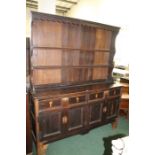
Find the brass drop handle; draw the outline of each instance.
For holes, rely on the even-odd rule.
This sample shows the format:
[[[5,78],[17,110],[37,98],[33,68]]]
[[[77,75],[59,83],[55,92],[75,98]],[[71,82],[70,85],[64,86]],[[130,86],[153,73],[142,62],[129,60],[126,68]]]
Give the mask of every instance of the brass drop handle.
[[[63,102],[68,102],[69,100],[69,98],[67,97],[65,97],[63,98],[62,99]]]
[[[67,97],[65,97],[61,99],[61,103],[63,107],[67,107],[69,103],[69,98]]]
[[[103,110],[104,114],[107,110],[107,107],[104,107]]]
[[[109,91],[107,90],[105,91],[104,92],[105,96],[108,96],[109,95]]]
[[[62,123],[65,124],[69,121],[68,120],[67,116],[63,116],[62,119]]]
[[[53,103],[51,100],[49,103],[50,108],[51,106],[52,108]]]
[[[76,102],[79,102],[79,97],[76,97]]]
[[[98,98],[98,94],[97,95],[96,93],[95,98]]]

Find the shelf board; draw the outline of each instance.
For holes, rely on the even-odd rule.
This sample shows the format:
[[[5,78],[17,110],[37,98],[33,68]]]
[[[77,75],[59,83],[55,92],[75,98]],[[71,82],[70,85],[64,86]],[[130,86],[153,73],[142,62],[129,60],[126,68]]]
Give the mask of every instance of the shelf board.
[[[32,51],[34,49],[55,49],[66,50],[70,50],[68,51],[72,50],[85,51],[95,51],[106,52],[110,52],[110,49],[91,49],[77,48],[63,47],[55,47],[41,46],[33,46],[31,47]]]
[[[85,65],[83,66],[32,66],[32,69],[57,69],[61,68],[59,69],[64,68],[91,68],[104,67],[111,67],[111,68],[114,66],[110,65]]]

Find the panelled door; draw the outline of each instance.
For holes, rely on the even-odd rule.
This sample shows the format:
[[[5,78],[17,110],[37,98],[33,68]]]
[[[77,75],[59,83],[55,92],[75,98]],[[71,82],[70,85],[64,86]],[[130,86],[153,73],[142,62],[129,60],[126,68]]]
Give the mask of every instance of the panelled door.
[[[85,93],[81,93],[79,94],[74,94],[74,95],[69,97],[68,104],[68,109],[67,107],[66,111],[67,121],[68,119],[67,125],[66,132],[71,131],[75,132],[80,130],[85,129],[83,128],[87,125],[86,114],[87,109],[86,106],[87,108],[86,102],[87,104],[86,100],[86,96]]]
[[[78,107],[70,108],[69,108],[67,113],[68,117],[67,131],[82,130],[80,129],[84,128],[85,124],[85,106],[76,106]]]
[[[43,112],[39,114],[39,122],[40,134],[40,138],[42,139],[50,137],[51,139],[53,136],[57,136],[62,134],[63,133],[62,118],[63,118],[62,115],[62,111],[60,110],[56,110],[58,111],[49,111]]]
[[[111,119],[117,117],[118,116],[119,108],[120,97],[114,97],[116,98],[107,99],[106,103],[107,107],[107,113],[106,117],[107,119]]]
[[[104,96],[104,92],[102,91],[98,91],[100,92],[92,92],[89,94],[89,98],[88,103],[89,101],[89,117],[88,122],[89,120],[89,125],[92,126],[98,125],[102,123],[103,117],[102,118],[103,114]]]
[[[102,112],[103,102],[105,101],[97,101],[99,102],[94,102],[90,104],[89,113],[89,124],[92,125],[100,124],[102,121]]]

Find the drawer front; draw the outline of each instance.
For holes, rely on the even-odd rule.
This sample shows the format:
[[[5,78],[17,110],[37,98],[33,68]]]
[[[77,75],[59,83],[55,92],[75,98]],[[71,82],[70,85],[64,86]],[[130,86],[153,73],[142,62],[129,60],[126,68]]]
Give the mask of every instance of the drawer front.
[[[95,92],[97,93],[93,93],[89,94],[89,100],[93,100],[102,99],[104,97],[104,93],[102,92]]]
[[[74,105],[78,104],[76,105],[83,103],[87,102],[86,101],[86,95],[79,94],[72,96],[68,96],[61,98],[61,103],[63,107],[65,107],[70,105]]]
[[[48,108],[56,108],[61,106],[61,99],[53,99],[52,101],[52,99],[49,101],[43,101],[39,103],[39,108],[40,110]]]
[[[76,96],[66,96],[61,98],[48,100],[49,101],[41,101],[39,104],[39,109],[41,110],[49,108],[53,108],[66,107],[70,105],[73,105],[86,102],[86,96],[84,95],[79,95],[79,94]]]
[[[109,92],[109,96],[120,95],[121,91],[121,89],[119,88],[112,88],[114,89],[110,89]]]
[[[69,100],[69,104],[75,104],[83,102],[87,101],[86,100],[86,96],[78,96],[76,97],[70,97]]]

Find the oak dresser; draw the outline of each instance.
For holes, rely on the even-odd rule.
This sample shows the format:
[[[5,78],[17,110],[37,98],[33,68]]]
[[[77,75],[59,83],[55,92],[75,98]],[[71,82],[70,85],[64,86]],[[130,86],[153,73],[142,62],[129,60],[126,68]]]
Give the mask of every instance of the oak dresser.
[[[113,64],[113,59],[115,52],[115,40],[119,31],[118,27],[87,21],[66,17],[41,13],[37,12],[32,12],[31,31],[31,47],[30,58],[31,62],[30,67],[30,79],[31,83],[30,100],[30,108],[32,132],[33,141],[36,145],[38,155],[46,154],[47,144],[57,140],[59,140],[69,136],[81,133],[81,134],[86,133],[91,129],[111,122],[115,126],[119,110],[121,91],[121,86],[114,84],[112,76]]]

